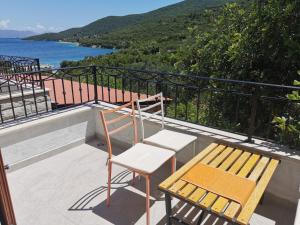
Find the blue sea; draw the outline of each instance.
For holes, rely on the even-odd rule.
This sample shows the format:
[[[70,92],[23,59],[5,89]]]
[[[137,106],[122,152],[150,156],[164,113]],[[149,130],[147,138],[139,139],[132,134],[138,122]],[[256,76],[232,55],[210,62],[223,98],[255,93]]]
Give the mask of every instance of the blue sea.
[[[50,41],[35,41],[25,40],[13,38],[0,38],[0,55],[21,56],[29,57],[34,58],[39,58],[41,65],[45,64],[50,65],[54,67],[59,67],[61,61],[66,60],[71,60],[75,61],[80,60],[87,56],[93,56],[109,54],[116,50],[111,49],[97,48],[92,48],[79,46],[75,43],[70,43]]]

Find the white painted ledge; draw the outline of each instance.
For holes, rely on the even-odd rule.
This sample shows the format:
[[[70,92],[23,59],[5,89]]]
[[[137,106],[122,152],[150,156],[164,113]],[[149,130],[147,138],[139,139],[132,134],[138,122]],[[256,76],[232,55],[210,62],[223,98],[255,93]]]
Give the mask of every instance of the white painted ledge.
[[[230,145],[234,147],[239,147],[243,149],[247,149],[256,152],[260,152],[280,159],[285,158],[283,159],[294,160],[300,163],[300,151],[292,150],[285,146],[255,138],[253,138],[253,143],[244,142],[248,138],[246,136],[229,132],[196,124],[191,123],[170,118],[165,118],[165,125],[170,129],[175,129],[187,133],[202,137],[208,138],[214,141]],[[115,105],[101,102],[101,105],[95,105],[95,108],[106,109],[113,108],[117,107]],[[154,123],[160,126],[160,116],[154,115],[148,122]],[[150,114],[144,112],[145,116],[146,115]]]

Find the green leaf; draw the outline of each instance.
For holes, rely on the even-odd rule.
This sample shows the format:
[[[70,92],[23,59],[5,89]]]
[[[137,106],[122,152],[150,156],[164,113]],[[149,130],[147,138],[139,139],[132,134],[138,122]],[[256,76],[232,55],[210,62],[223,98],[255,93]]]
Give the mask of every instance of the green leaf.
[[[296,86],[300,86],[300,81],[294,80],[294,83],[292,83]]]
[[[284,124],[283,123],[285,124],[287,120],[285,117],[274,117],[272,121],[272,123]]]

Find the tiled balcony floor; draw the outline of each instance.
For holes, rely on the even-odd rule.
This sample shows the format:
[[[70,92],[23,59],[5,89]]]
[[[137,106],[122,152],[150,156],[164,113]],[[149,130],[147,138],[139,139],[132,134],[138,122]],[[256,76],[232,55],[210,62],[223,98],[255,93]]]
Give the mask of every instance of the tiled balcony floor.
[[[145,183],[143,178],[137,182],[135,186],[131,185],[132,174],[123,168],[116,166],[113,167],[113,179],[111,201],[111,205],[108,209],[105,204],[106,194],[107,169],[106,164],[107,155],[104,146],[98,145],[96,141],[91,141],[90,143],[81,145],[42,161],[33,164],[24,168],[8,173],[8,178],[18,225],[97,225],[116,224],[120,225],[139,224],[145,224]],[[293,224],[295,212],[295,206],[290,205],[266,195],[263,205],[259,206],[255,214],[252,218],[251,224],[264,225],[274,224],[285,225],[289,225]],[[168,163],[153,176],[151,185],[152,189],[151,214],[151,224],[157,224],[161,225],[165,224],[165,207],[162,194],[157,189],[157,185],[170,174],[170,164]],[[192,217],[196,215],[198,211],[184,205],[180,202],[173,200],[173,204],[180,215],[187,215],[187,219],[193,222]],[[207,216],[202,224],[223,224],[225,223],[211,216]],[[116,148],[115,154],[121,153],[121,148]]]

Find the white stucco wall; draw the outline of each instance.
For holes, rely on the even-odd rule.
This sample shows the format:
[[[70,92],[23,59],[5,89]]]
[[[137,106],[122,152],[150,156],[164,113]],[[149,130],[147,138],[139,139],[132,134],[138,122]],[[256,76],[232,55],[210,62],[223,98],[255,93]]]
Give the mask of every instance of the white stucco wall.
[[[54,151],[59,151],[68,148],[68,146],[72,146],[77,143],[85,141],[88,137],[93,137],[95,133],[95,126],[93,112],[92,108],[89,106],[81,107],[75,110],[70,111],[48,117],[43,118],[26,123],[0,130],[0,145],[5,163],[12,166],[21,162],[32,163],[32,158],[43,158],[45,153],[50,154]]]

